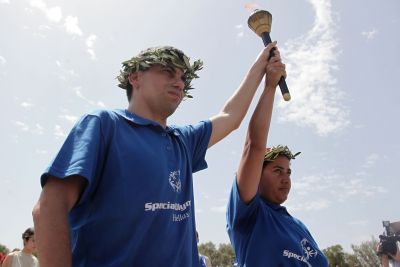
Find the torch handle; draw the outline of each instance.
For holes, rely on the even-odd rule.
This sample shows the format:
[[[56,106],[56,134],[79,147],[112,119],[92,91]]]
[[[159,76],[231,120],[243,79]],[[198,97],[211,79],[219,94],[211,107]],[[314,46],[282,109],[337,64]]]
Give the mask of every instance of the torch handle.
[[[284,77],[282,76],[279,81],[279,86],[282,94],[285,101],[289,101],[291,98],[286,82]],[[266,46],[270,43],[272,42],[269,32],[262,32],[261,35],[264,45]],[[270,52],[270,54],[268,60],[273,56],[273,52],[275,48],[273,48]]]

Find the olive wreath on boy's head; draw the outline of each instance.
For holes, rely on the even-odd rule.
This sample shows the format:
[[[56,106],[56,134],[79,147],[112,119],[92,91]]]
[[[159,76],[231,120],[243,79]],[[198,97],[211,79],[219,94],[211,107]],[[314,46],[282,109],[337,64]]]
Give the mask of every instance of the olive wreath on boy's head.
[[[160,47],[155,47],[149,48],[139,53],[139,55],[123,62],[120,74],[116,77],[119,82],[118,86],[123,89],[130,89],[131,87],[128,78],[129,74],[138,71],[143,71],[147,70],[152,66],[158,64],[167,67],[175,67],[181,69],[183,72],[184,84],[185,82],[184,91],[184,97],[192,98],[188,91],[193,89],[191,84],[192,80],[200,77],[195,73],[203,68],[203,62],[200,60],[195,60],[191,66],[190,59],[179,49],[169,46],[162,46]]]
[[[294,154],[293,154],[287,146],[279,145],[277,146],[273,146],[272,148],[268,148],[264,157],[264,162],[269,162],[273,161],[279,156],[284,156],[288,158],[289,160],[294,159],[302,152],[298,152]]]

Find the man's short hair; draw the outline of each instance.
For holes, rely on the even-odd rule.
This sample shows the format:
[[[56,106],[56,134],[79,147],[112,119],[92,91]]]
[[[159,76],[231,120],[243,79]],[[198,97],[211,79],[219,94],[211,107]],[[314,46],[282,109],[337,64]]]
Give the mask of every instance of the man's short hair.
[[[130,99],[132,92],[132,87],[128,79],[130,74],[137,71],[145,71],[154,65],[161,65],[166,67],[177,68],[181,69],[183,72],[185,86],[184,87],[184,97],[191,98],[193,97],[189,94],[189,90],[193,89],[191,82],[194,79],[200,77],[195,73],[202,69],[203,62],[201,60],[197,60],[191,65],[189,61],[189,57],[187,56],[180,50],[171,46],[162,46],[158,47],[154,47],[141,51],[137,56],[133,57],[129,60],[122,62],[122,67],[118,76],[116,77],[119,82],[118,86],[123,89],[127,90],[128,101]]]

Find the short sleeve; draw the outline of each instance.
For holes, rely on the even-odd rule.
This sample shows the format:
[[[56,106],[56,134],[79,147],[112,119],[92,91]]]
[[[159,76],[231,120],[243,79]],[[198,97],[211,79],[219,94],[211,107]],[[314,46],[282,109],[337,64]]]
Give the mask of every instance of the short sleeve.
[[[74,175],[78,175],[86,179],[88,184],[86,187],[85,191],[88,191],[88,187],[92,186],[100,170],[101,163],[103,160],[105,152],[103,137],[101,127],[101,121],[99,117],[94,115],[84,115],[72,129],[54,160],[41,176],[41,185],[44,186],[48,177],[51,176],[61,179]]]
[[[244,233],[251,229],[255,221],[255,217],[259,207],[259,194],[257,193],[255,197],[251,201],[251,202],[247,204],[242,201],[239,194],[237,183],[237,178],[235,177],[232,187],[230,197],[227,208],[227,224],[228,232],[234,230],[235,232]]]
[[[192,171],[193,173],[207,168],[207,163],[205,159],[205,155],[207,150],[209,141],[211,136],[212,128],[211,121],[207,120],[208,121],[203,121],[193,125],[189,125],[184,127],[179,128],[180,133],[185,139],[185,143],[188,147],[188,148],[192,153]]]

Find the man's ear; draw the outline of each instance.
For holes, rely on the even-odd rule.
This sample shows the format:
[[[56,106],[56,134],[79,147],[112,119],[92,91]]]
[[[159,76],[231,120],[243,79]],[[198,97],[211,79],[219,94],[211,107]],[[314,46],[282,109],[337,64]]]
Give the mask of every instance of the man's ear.
[[[130,73],[128,77],[128,80],[131,85],[133,88],[137,88],[138,84],[139,76],[139,72],[137,71]]]

